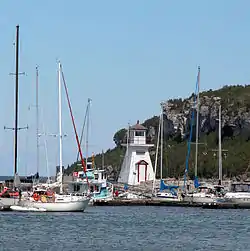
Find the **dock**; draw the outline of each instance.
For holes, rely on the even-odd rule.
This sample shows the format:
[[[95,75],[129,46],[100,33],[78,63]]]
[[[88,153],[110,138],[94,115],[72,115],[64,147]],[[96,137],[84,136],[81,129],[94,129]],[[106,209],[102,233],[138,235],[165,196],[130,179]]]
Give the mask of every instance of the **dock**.
[[[184,207],[197,207],[205,209],[250,209],[250,203],[245,203],[239,204],[223,202],[205,203],[201,204],[197,203],[193,203],[181,201],[167,201],[151,199],[139,199],[141,200],[133,199],[113,199],[115,200],[105,201],[95,201],[92,206],[113,206],[111,207],[118,206],[153,206]]]
[[[235,203],[219,202],[217,203],[207,203],[202,205],[202,208],[207,209],[250,209],[250,204],[248,203],[237,204]]]
[[[95,206],[162,206],[181,207],[201,207],[201,205],[182,201],[167,201],[151,199],[138,199],[140,200],[134,199],[113,199],[115,200],[105,201],[96,201],[92,204]]]

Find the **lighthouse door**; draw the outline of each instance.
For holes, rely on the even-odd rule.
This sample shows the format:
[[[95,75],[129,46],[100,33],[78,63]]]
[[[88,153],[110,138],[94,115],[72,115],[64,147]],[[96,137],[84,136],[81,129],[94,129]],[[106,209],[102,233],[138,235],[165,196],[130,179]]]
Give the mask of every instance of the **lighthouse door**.
[[[147,179],[147,162],[143,161],[139,161],[136,165],[137,165],[137,179],[138,183],[143,182],[141,181],[146,181]]]

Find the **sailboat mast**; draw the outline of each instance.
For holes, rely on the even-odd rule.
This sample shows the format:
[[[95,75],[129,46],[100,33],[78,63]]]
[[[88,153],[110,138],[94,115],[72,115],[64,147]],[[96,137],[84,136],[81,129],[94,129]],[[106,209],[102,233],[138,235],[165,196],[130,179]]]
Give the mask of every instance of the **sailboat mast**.
[[[163,106],[162,104],[162,108],[161,121],[161,132],[160,130],[161,134],[161,151],[160,166],[160,177],[162,181],[162,175],[163,177],[162,173],[163,163],[163,128],[164,124],[163,119]]]
[[[102,168],[104,171],[104,151],[102,149]]]
[[[221,140],[221,105],[219,105],[219,130],[218,134],[220,135],[218,135],[219,141],[219,185],[222,185],[222,155]]]
[[[88,102],[87,121],[86,136],[86,166],[88,162],[88,154],[89,138],[89,116],[90,104],[91,100],[89,97]]]
[[[16,78],[15,96],[15,126],[14,130],[15,132],[15,136],[14,143],[15,141],[14,148],[14,174],[17,174],[17,165],[18,147],[17,149],[18,143],[18,139],[17,135],[18,131],[18,92],[19,68],[19,25],[17,25],[16,28],[16,74],[15,72]]]
[[[80,146],[82,144],[84,133],[85,126],[87,118],[89,106],[89,100],[88,103],[86,107],[85,118],[84,116],[84,121],[81,133],[80,140]],[[79,151],[78,149],[77,157],[76,161],[77,160],[78,163],[79,155]]]
[[[198,173],[198,147],[199,131],[199,104],[200,106],[199,100],[200,84],[200,67],[198,67],[198,77],[197,81],[198,79],[197,86],[197,95],[196,106],[197,104],[196,110],[197,114],[196,115],[196,142],[195,146],[196,144],[195,159],[195,177],[197,177]]]
[[[155,172],[153,183],[153,186],[152,193],[154,193],[155,187],[156,176],[157,170],[158,159],[159,145],[160,139],[161,125],[162,115],[162,111],[159,118],[159,121],[158,134],[157,139],[156,152],[155,157],[156,155],[155,160],[154,172]]]
[[[36,163],[37,165],[37,174],[39,171],[39,114],[38,97],[38,75],[39,77],[38,69],[38,65],[36,68],[36,140],[37,156],[37,161],[36,159],[37,163]]]
[[[58,97],[59,115],[59,154],[60,178],[60,193],[64,192],[63,191],[63,175],[62,158],[62,111],[61,94],[61,64],[59,61],[58,70]]]

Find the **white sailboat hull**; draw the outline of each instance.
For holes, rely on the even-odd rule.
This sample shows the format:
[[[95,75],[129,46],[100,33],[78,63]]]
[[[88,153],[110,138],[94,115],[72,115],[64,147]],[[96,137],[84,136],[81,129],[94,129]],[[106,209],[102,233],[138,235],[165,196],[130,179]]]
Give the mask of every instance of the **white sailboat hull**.
[[[18,200],[19,199],[9,198],[0,198],[0,205],[6,207],[7,207],[17,204]]]
[[[14,206],[10,206],[10,208],[12,211],[16,211],[23,212],[21,211],[26,212],[44,212],[47,210],[45,209],[40,208],[28,207],[20,206],[12,205]]]
[[[156,194],[156,196],[155,200],[162,201],[171,202],[176,201],[180,201],[180,197],[179,199],[178,196],[173,195],[172,193],[164,192],[160,192]]]
[[[216,198],[210,197],[193,197],[193,203],[201,204],[206,203],[213,203],[214,202]]]
[[[31,207],[39,209],[46,210],[46,212],[83,212],[87,207],[89,203],[90,199],[84,199],[82,200],[67,202],[29,202],[25,204],[24,203],[24,207]]]
[[[184,202],[197,203],[195,204],[211,203],[215,202],[217,198],[214,196],[207,195],[201,194],[195,194],[191,195],[187,194],[183,199]]]
[[[163,197],[156,197],[154,198],[153,199],[153,200],[165,202],[177,202],[181,200],[178,198]]]

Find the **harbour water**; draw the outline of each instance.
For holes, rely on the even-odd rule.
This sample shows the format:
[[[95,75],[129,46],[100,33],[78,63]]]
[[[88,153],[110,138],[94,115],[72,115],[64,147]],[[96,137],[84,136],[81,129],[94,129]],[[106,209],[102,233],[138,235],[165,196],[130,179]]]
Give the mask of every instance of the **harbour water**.
[[[228,250],[250,250],[250,210],[215,210],[196,208],[164,207],[151,207],[147,206],[135,207],[90,207],[83,213],[26,213],[0,212],[0,224],[1,228],[0,247],[0,251],[19,250],[38,250],[55,250],[59,251],[64,250],[76,251],[83,250],[100,250],[107,251],[112,250],[147,251],[164,250],[162,251],[183,250],[187,251],[200,250],[217,250],[221,251]]]

